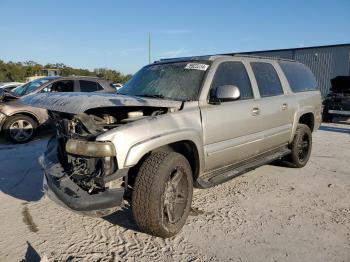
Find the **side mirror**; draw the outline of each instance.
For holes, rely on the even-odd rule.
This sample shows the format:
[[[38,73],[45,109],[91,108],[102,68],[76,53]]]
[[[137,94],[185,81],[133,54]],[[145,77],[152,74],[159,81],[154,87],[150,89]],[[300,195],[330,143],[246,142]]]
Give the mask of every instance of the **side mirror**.
[[[236,100],[240,98],[240,91],[238,87],[233,85],[225,85],[221,86],[217,87],[217,88],[213,98],[212,96],[210,99],[211,102],[216,103],[232,101]]]

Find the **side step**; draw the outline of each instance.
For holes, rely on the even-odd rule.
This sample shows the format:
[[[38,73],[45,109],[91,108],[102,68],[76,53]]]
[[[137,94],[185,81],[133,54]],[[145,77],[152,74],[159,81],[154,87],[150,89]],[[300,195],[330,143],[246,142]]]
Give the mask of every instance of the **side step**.
[[[270,151],[249,159],[237,164],[227,166],[223,168],[206,173],[198,178],[197,182],[200,188],[207,188],[223,183],[247,172],[255,169],[263,165],[270,163],[287,155],[292,151],[285,146],[271,151]]]

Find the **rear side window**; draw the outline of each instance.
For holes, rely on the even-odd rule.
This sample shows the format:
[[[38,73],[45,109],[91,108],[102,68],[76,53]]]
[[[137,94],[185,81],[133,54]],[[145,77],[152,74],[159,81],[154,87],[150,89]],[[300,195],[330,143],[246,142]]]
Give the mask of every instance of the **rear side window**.
[[[251,65],[256,79],[260,94],[261,97],[264,97],[275,96],[283,94],[283,91],[281,83],[277,73],[272,65],[272,64],[260,62],[252,62]]]
[[[253,98],[253,95],[250,80],[247,74],[246,70],[244,66],[241,62],[222,62],[219,66],[216,72],[212,83],[211,90],[211,94],[214,94],[217,87],[225,85],[233,85],[237,86],[240,90],[241,95],[240,99],[249,99]]]
[[[84,80],[79,80],[80,90],[82,92],[92,92],[97,91],[102,89],[102,88],[97,82]]]
[[[41,92],[73,92],[74,90],[74,81],[70,80],[64,80],[62,81],[57,81],[48,86],[44,88]]]
[[[291,62],[285,61],[280,61],[279,63],[289,83],[290,87],[293,92],[300,92],[312,90],[316,90],[317,88],[317,83],[315,78],[313,74],[309,68],[304,65],[300,63]]]

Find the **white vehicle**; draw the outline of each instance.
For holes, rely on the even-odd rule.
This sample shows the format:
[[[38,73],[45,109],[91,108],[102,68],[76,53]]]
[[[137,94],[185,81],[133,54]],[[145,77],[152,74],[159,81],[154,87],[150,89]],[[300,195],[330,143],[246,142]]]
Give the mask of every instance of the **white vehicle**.
[[[4,83],[1,83],[0,85],[0,89],[1,89],[11,90],[19,86],[24,84],[25,83],[17,82],[8,82]]]

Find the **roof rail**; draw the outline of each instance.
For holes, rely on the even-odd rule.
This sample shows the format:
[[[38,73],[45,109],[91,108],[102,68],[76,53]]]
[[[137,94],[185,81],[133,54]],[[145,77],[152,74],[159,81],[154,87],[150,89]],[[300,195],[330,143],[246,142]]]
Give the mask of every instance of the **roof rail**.
[[[222,54],[225,55],[229,55],[237,57],[255,58],[264,59],[278,60],[283,61],[296,62],[296,60],[290,59],[281,58],[277,57],[264,56],[250,55],[235,53],[237,54]]]

